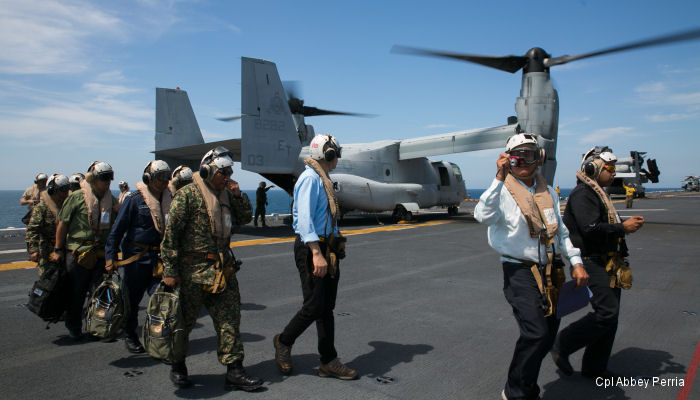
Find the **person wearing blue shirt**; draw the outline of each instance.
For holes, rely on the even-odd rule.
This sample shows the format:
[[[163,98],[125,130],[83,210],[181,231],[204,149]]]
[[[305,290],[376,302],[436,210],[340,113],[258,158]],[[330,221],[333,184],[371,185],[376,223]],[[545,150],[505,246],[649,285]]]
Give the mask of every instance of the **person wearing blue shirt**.
[[[141,182],[136,183],[137,190],[126,196],[108,238],[105,250],[107,272],[115,271],[118,267],[123,266],[123,282],[129,296],[130,312],[125,325],[125,346],[130,353],[143,353],[145,349],[140,342],[137,332],[138,322],[138,306],[147,290],[151,293],[161,278],[159,268],[159,247],[164,231],[172,195],[167,189],[170,176],[170,168],[167,163],[161,160],[154,160],[146,166]],[[121,247],[122,261],[117,259]]]
[[[336,222],[340,213],[338,205],[328,173],[336,167],[341,154],[341,147],[332,135],[316,135],[309,145],[310,157],[304,160],[306,167],[296,182],[294,189],[293,226],[296,236],[294,247],[295,262],[301,279],[303,298],[303,305],[281,333],[275,336],[273,340],[276,353],[276,362],[282,374],[289,374],[292,370],[291,348],[296,340],[312,323],[316,322],[318,338],[318,349],[320,356],[319,376],[349,380],[358,378],[357,372],[341,363],[334,345],[334,312],[340,271],[337,260],[344,257],[344,247],[338,248],[333,243],[339,234]]]

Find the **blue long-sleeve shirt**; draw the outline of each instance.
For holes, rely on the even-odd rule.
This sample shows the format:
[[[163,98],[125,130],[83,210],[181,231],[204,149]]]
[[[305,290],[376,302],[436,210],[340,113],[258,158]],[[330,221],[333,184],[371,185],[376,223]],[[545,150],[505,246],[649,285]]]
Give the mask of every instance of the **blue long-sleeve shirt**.
[[[156,230],[148,207],[139,191],[135,191],[126,197],[118,213],[107,240],[105,251],[107,260],[118,260],[117,256],[121,244],[122,258],[125,259],[144,250],[131,242],[154,246],[159,246],[161,239],[160,233]],[[157,260],[157,251],[150,251],[138,260],[138,263],[147,264],[154,264]]]
[[[306,166],[304,171],[299,177],[294,188],[293,225],[295,233],[299,234],[304,243],[319,241],[320,236],[326,237],[332,232],[337,235],[338,231],[337,226],[332,226],[332,217],[328,209],[328,198],[325,192],[321,178],[312,168]]]

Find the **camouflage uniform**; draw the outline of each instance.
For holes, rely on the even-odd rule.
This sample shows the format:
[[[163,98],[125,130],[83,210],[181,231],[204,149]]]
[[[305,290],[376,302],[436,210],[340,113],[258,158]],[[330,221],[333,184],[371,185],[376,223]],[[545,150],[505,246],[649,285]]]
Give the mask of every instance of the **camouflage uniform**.
[[[212,233],[211,224],[203,196],[194,182],[179,190],[172,201],[164,237],[161,246],[161,254],[164,268],[163,277],[180,277],[181,305],[187,328],[188,334],[192,331],[202,305],[206,307],[214,323],[218,340],[217,352],[219,360],[224,366],[243,359],[244,355],[239,329],[240,323],[240,297],[237,280],[234,273],[226,281],[226,287],[222,292],[215,294],[205,292],[202,285],[213,285],[217,272],[214,262],[203,258],[187,255],[193,253],[217,253],[216,240]],[[228,191],[231,207],[232,225],[244,225],[252,220],[252,207],[246,194],[242,194],[242,198],[237,199]]]
[[[38,263],[38,271],[40,277],[43,274],[45,266],[49,263],[49,257],[53,250],[55,243],[55,237],[57,225],[57,219],[43,200],[33,208],[31,217],[26,229],[26,234],[25,238],[29,254],[37,252],[39,256]]]

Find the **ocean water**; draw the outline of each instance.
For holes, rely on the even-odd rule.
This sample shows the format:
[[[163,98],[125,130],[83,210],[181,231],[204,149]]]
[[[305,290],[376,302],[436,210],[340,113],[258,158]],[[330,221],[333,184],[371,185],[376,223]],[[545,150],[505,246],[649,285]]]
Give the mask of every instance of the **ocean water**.
[[[20,206],[19,200],[24,191],[22,190],[0,190],[0,228],[19,227],[23,228],[26,226],[21,222],[21,218],[26,214],[27,210],[26,206]],[[291,205],[292,199],[285,191],[281,190],[272,189],[267,192],[268,202],[266,209],[266,214],[286,214],[291,213]],[[255,190],[243,190],[249,197],[254,208],[255,206]],[[118,191],[112,191],[115,196],[118,196]]]
[[[19,205],[19,199],[24,190],[0,190],[0,229],[11,227],[25,227],[21,220],[26,212],[26,207]],[[266,214],[287,214],[291,213],[291,208],[292,198],[285,191],[277,189],[268,190],[268,205],[266,208]],[[468,194],[471,199],[478,199],[485,189],[468,189]],[[649,185],[645,188],[647,192],[674,190],[681,190],[678,188],[656,188]],[[254,208],[255,206],[255,190],[243,190],[249,197]],[[561,188],[560,196],[566,198],[569,194],[572,188]],[[118,197],[118,191],[113,191],[114,195]]]

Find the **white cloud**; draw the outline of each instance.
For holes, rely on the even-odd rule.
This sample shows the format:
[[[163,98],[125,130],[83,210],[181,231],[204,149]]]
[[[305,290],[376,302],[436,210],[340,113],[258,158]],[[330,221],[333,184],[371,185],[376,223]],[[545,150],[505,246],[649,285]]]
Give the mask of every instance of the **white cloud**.
[[[654,114],[645,116],[646,119],[651,122],[667,122],[685,120],[694,119],[700,117],[700,113],[673,113],[669,114]]]
[[[635,88],[636,93],[657,93],[665,91],[668,89],[666,84],[662,82],[653,82],[649,83],[645,83]]]
[[[16,1],[10,0],[0,0],[0,46],[3,50],[0,54],[0,72],[14,74],[39,74],[74,73],[86,70],[90,64],[90,42],[105,36],[122,41],[125,33],[122,21],[109,13],[95,8],[91,3],[83,1],[31,0]]]
[[[629,137],[642,136],[634,133],[632,127],[614,127],[612,128],[605,128],[596,130],[591,133],[587,135],[582,135],[579,139],[579,143],[585,144],[592,143],[597,143],[608,142],[611,138],[624,137]]]

